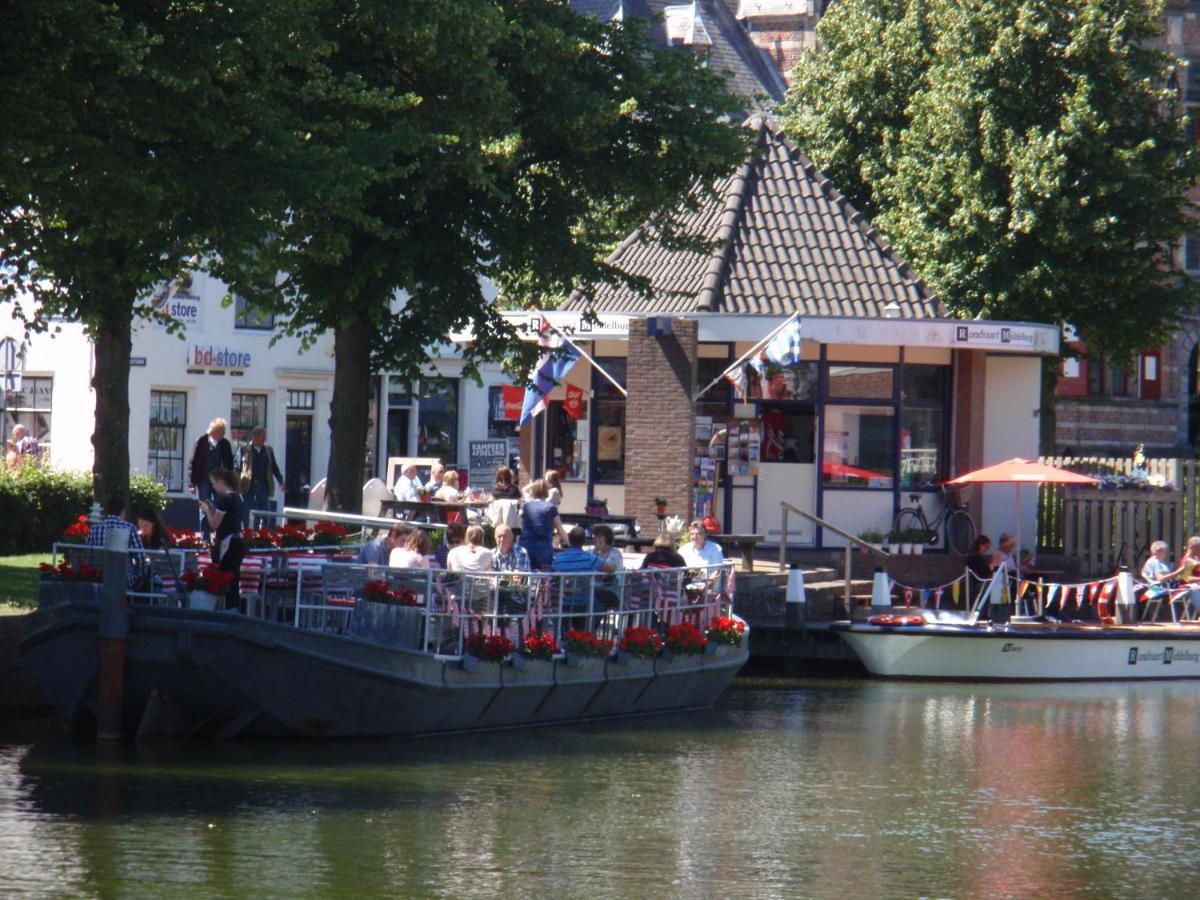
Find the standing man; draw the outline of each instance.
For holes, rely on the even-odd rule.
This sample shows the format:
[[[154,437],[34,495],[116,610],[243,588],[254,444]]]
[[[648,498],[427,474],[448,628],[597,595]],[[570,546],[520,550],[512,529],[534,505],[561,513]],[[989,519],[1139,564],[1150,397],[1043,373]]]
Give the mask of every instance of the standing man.
[[[415,464],[409,463],[402,468],[401,473],[394,484],[393,493],[397,500],[402,501],[415,502],[419,500],[421,487],[417,474],[417,468]]]
[[[250,443],[239,449],[239,488],[243,498],[243,528],[250,528],[250,510],[275,510],[274,496],[276,482],[283,490],[284,478],[278,466],[273,449],[266,443],[267,431],[262,425],[252,428]]]
[[[214,498],[210,475],[216,469],[232,470],[234,465],[231,443],[225,437],[227,421],[219,417],[212,420],[205,435],[201,436],[196,442],[190,465],[189,476],[189,489],[201,501],[208,501]],[[211,531],[208,520],[201,507],[200,518],[200,529],[206,543],[210,541]]]
[[[13,427],[12,438],[18,460],[23,461],[27,458],[37,459],[39,455],[39,443],[36,438],[29,434],[25,425],[18,423]]]

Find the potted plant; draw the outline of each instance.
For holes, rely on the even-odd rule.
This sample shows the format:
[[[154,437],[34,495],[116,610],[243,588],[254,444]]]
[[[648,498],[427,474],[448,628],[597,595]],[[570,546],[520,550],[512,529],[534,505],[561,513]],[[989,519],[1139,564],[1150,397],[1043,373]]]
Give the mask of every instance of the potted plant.
[[[891,553],[898,553],[902,552],[902,537],[900,531],[894,529],[888,532],[886,539],[886,544],[884,549]]]
[[[183,573],[182,579],[188,592],[188,608],[212,611],[216,609],[219,601],[225,595],[235,578],[234,573],[223,571],[210,564],[199,571],[188,570]]]
[[[635,659],[651,658],[658,653],[662,646],[662,640],[657,631],[651,628],[636,626],[631,626],[625,630],[618,647],[617,661],[627,666]]]
[[[204,550],[208,548],[201,535],[194,531],[183,529],[174,529],[168,526],[167,530],[175,549],[186,550]]]
[[[858,534],[859,539],[868,544],[875,547],[879,547],[884,540],[884,533],[876,529],[866,529]],[[860,546],[858,549],[864,553],[869,552],[868,548]]]
[[[67,560],[63,560],[57,567],[45,562],[39,565],[40,578],[38,603],[40,608],[63,602],[94,602],[99,600],[103,575],[103,569],[84,563],[74,566]]]
[[[595,515],[604,516],[608,515],[607,501],[605,498],[593,497],[588,497],[585,510],[588,515]]]
[[[525,635],[521,642],[520,651],[512,656],[511,662],[514,669],[523,670],[527,668],[531,662],[539,662],[551,663],[560,651],[553,633],[532,631]]]
[[[691,656],[703,653],[708,640],[697,626],[689,622],[681,622],[668,627],[663,645],[662,654],[664,658],[669,660],[676,656]]]
[[[507,657],[514,652],[515,647],[512,641],[502,634],[485,634],[481,632],[477,632],[468,636],[466,643],[467,654],[474,659],[469,662],[465,657],[463,668],[470,670],[474,670],[479,662],[501,663]]]
[[[567,664],[573,668],[582,668],[588,659],[602,659],[610,654],[614,643],[609,640],[602,640],[589,631],[579,630],[568,630],[564,636],[564,646]]]
[[[927,532],[923,529],[913,528],[906,531],[906,541],[909,546],[909,552],[915,555],[922,555],[924,547],[928,537]]]
[[[87,515],[81,514],[72,524],[65,529],[62,535],[64,539],[64,543],[71,543],[84,544],[90,532],[90,526]]]
[[[431,502],[432,494],[427,488],[423,488],[418,493],[419,502],[426,503]]]
[[[667,513],[668,503],[667,499],[660,497],[655,497],[654,502],[656,510],[656,515],[660,517],[665,517]]]
[[[394,590],[383,580],[370,580],[365,582],[360,593],[361,600],[354,605],[349,624],[349,632],[354,636],[376,643],[408,649],[418,649],[421,641],[421,628],[424,617],[423,611],[417,607],[418,599],[414,590],[403,587]]]
[[[745,630],[745,623],[739,619],[731,617],[717,617],[711,622],[706,635],[707,641],[705,649],[708,654],[720,654],[725,647],[740,647]]]
[[[269,528],[264,527],[257,529],[244,529],[242,532],[242,538],[247,550],[255,550],[270,549],[275,546],[274,538]]]
[[[345,527],[333,522],[317,522],[312,531],[310,539],[312,546],[326,548],[339,546],[344,539],[348,537],[349,533]]]

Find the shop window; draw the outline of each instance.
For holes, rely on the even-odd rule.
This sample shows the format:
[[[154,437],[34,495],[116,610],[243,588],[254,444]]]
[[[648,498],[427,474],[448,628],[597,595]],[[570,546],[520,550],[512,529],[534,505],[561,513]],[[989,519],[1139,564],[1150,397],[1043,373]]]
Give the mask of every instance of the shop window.
[[[825,487],[845,487],[891,489],[893,485],[896,455],[894,410],[890,407],[874,406],[826,405],[825,411],[822,482]]]
[[[307,390],[287,390],[287,408],[290,410],[296,410],[311,411],[315,409],[315,391]]]
[[[860,366],[830,365],[829,370],[828,397],[835,399],[892,400],[893,392],[894,368],[890,366]]]
[[[488,437],[494,439],[519,437],[519,420],[520,406],[515,403],[513,398],[519,395],[523,398],[524,390],[511,387],[497,385],[488,387]],[[506,405],[506,387],[513,396]]]
[[[732,387],[727,379],[720,377],[731,362],[726,358],[701,357],[697,361],[697,387],[701,388],[719,378],[721,379],[698,398],[695,413],[699,416],[710,416],[717,420],[724,419],[728,414]]]
[[[7,406],[4,427],[4,439],[11,437],[13,428],[20,423],[26,427],[26,434],[38,440],[40,456],[46,458],[50,448],[50,438],[53,378],[49,376],[36,376],[24,375],[21,380],[21,390],[7,393],[6,402]]]
[[[235,328],[253,330],[273,330],[275,326],[275,316],[273,312],[256,305],[239,294],[235,299]]]
[[[1105,392],[1103,361],[1099,358],[1090,355],[1086,360],[1087,392],[1088,396],[1104,396]]]
[[[178,493],[184,491],[187,441],[187,396],[185,392],[152,390],[150,394],[150,418],[148,460],[148,470],[151,476],[164,485],[168,491]]]
[[[625,420],[626,404],[624,396],[602,376],[593,379],[594,400],[592,405],[594,416],[594,436],[595,482],[620,483],[624,482],[625,456]],[[597,358],[597,362],[620,383],[626,383],[626,358],[611,357],[607,358]]]
[[[422,381],[418,415],[418,438],[417,456],[439,458],[448,466],[457,464],[458,432],[458,379],[434,379]]]
[[[811,406],[788,403],[763,403],[761,409],[763,429],[761,456],[763,462],[785,462],[814,464],[815,458],[816,414]]]
[[[558,471],[562,479],[581,481],[586,478],[586,445],[583,438],[587,433],[587,400],[583,405],[583,414],[578,421],[568,414],[562,401],[551,401],[548,406],[546,443],[547,453],[546,468]]]
[[[759,396],[766,400],[784,400],[811,401],[815,400],[817,390],[819,367],[816,362],[802,362],[783,368],[773,363],[767,363],[763,372],[764,379]]]
[[[948,395],[949,367],[942,365],[906,364],[903,369],[902,401],[906,403],[935,403],[941,406],[945,404]]]
[[[409,383],[389,378],[387,386],[386,447],[386,458],[405,457],[409,456],[409,430],[411,418],[412,390]]]
[[[249,443],[252,429],[258,425],[267,426],[267,395],[258,394],[232,393],[229,440],[236,447]]]
[[[939,407],[921,407],[905,406],[901,414],[900,447],[900,466],[901,488],[914,490],[938,483],[942,480],[944,469],[945,410]]]
[[[1110,363],[1107,374],[1110,396],[1117,398],[1126,398],[1132,396],[1132,380],[1127,369],[1123,366],[1115,363]]]

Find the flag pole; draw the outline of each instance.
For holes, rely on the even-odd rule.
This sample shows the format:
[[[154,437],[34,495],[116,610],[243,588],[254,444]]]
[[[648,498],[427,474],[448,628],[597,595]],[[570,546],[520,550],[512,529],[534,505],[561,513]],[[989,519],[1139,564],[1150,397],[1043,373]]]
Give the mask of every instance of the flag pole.
[[[794,312],[791,316],[773,330],[695,395],[692,402],[696,401],[710,389],[742,365],[756,353],[761,351],[773,338],[799,316],[799,312]]]
[[[598,364],[595,359],[581,348],[566,334],[542,316],[549,330],[553,331],[557,334],[597,371],[620,392],[622,396],[628,397],[626,389],[621,385]]]

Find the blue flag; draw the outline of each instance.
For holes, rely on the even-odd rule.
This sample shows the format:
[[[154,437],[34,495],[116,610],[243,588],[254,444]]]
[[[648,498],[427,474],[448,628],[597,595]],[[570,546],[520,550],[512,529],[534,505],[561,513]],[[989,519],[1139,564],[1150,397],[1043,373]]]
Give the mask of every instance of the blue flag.
[[[581,356],[570,344],[556,349],[547,349],[540,358],[532,379],[532,385],[526,388],[519,425],[523,425],[546,408],[546,397],[563,378],[567,372]]]
[[[768,343],[762,352],[765,359],[783,368],[790,368],[800,363],[801,329],[801,319],[797,317],[784,326]]]

